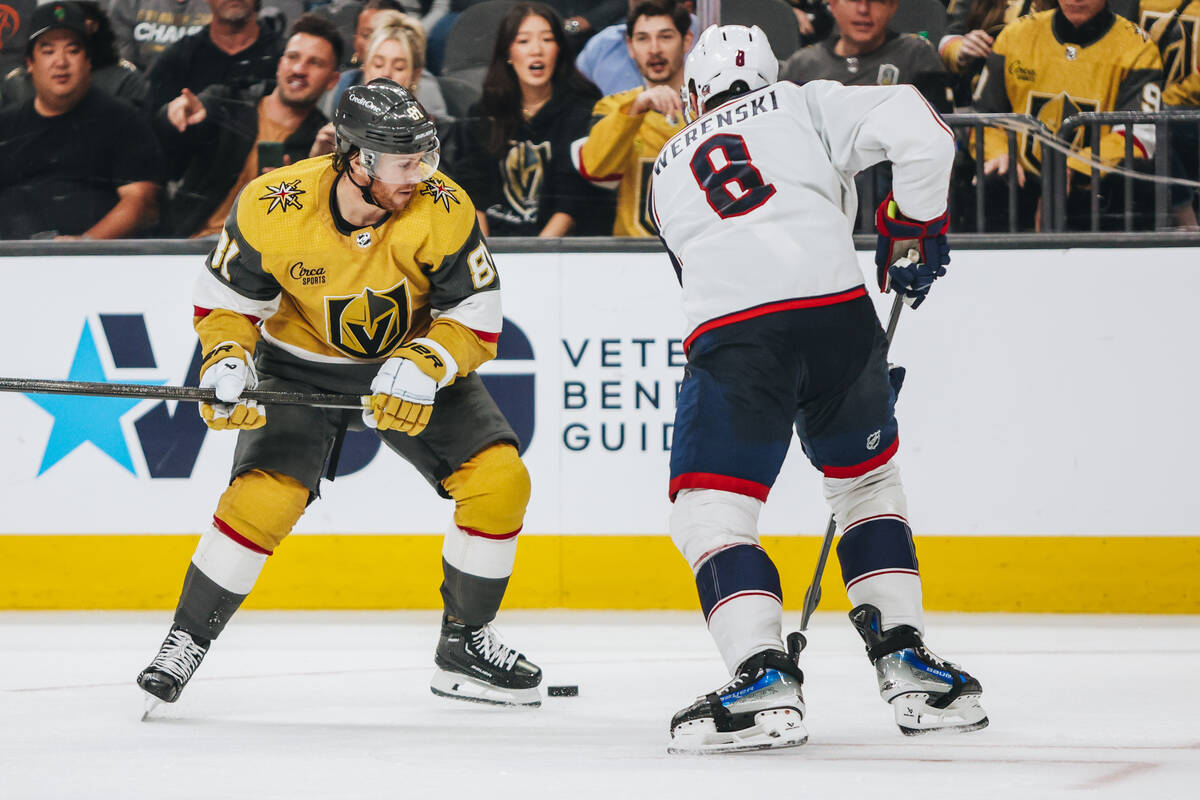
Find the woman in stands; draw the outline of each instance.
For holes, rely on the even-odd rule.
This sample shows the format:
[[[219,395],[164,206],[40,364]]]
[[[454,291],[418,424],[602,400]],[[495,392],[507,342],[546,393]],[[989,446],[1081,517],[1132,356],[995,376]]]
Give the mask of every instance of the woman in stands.
[[[527,236],[606,235],[612,231],[613,196],[588,184],[571,165],[570,144],[588,133],[592,109],[601,94],[577,69],[558,13],[543,3],[525,2],[516,4],[501,22],[480,102],[471,107],[466,123],[459,126],[458,159],[451,174],[475,200],[484,235]]]
[[[426,47],[425,35],[419,21],[400,12],[386,10],[377,12],[372,19],[373,29],[367,40],[362,59],[362,68],[345,71],[336,86],[329,95],[329,108],[335,108],[343,93],[351,86],[365,84],[378,77],[388,77],[410,90],[432,118],[438,122],[440,135],[450,129],[441,123],[448,122],[446,105],[435,77],[424,72]],[[315,156],[334,152],[334,130],[331,122],[323,127],[315,140],[310,155]]]

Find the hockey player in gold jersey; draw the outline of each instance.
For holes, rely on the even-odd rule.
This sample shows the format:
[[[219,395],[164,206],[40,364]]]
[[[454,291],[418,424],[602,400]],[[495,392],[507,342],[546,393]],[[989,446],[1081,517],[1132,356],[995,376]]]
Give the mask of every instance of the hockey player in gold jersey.
[[[210,428],[239,430],[230,482],[188,568],[171,630],[154,660],[137,678],[153,701],[175,702],[206,652],[250,590],[264,564],[318,494],[321,476],[334,471],[340,439],[347,427],[374,427],[386,445],[410,462],[442,496],[455,499],[455,512],[444,539],[442,592],[445,608],[432,688],[435,694],[496,704],[539,705],[540,669],[498,639],[491,627],[511,573],[530,488],[515,436],[474,370],[495,355],[501,324],[499,278],[469,197],[437,169],[439,146],[433,122],[407,90],[385,78],[346,91],[335,113],[336,153],[272,171],[243,189],[195,287],[195,324],[204,355],[199,385],[214,389],[219,402],[200,406]],[[263,389],[371,395],[363,413],[299,406],[260,407],[239,395],[256,386]]]
[[[649,189],[654,161],[661,147],[684,126],[680,91],[683,75],[683,61],[692,44],[689,12],[671,0],[648,0],[633,5],[627,24],[627,47],[646,85],[608,96],[598,101],[593,112],[593,124],[588,137],[576,141],[571,151],[575,165],[583,176],[594,184],[617,190],[617,212],[612,233],[616,236],[655,236],[656,232],[649,206]]]

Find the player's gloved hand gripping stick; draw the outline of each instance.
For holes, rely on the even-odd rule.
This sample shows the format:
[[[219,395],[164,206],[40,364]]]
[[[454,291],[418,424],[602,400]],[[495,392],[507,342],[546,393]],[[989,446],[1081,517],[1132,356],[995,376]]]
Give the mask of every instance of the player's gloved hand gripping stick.
[[[436,391],[450,382],[457,372],[457,365],[444,347],[428,338],[417,338],[398,348],[393,356],[384,362],[371,385],[371,395],[363,413],[364,425],[381,430],[396,430],[415,436],[423,431],[431,418]]]
[[[886,337],[890,348],[901,310],[906,303],[916,309],[927,296],[934,280],[946,274],[945,264],[950,263],[949,246],[945,235],[948,228],[948,212],[930,221],[922,223],[904,218],[890,193],[877,210],[876,222],[878,237],[876,254],[877,276],[881,292],[893,290],[897,293],[889,314]],[[822,577],[836,529],[836,522],[832,514],[828,521],[813,579],[805,594],[800,630],[805,631],[812,614],[820,602]],[[894,393],[898,396],[905,377],[904,367],[889,366],[889,377]]]
[[[949,247],[946,236],[948,228],[948,211],[929,221],[921,222],[907,218],[900,211],[890,192],[876,212],[876,225],[878,236],[876,253],[877,279],[881,291],[886,292],[894,290],[905,298],[905,302],[915,309],[923,302],[936,278],[946,275],[946,267],[950,262]],[[916,249],[915,259],[910,253]]]
[[[256,429],[266,424],[266,409],[260,406],[256,400],[243,397],[243,392],[248,389],[253,390],[258,382],[252,359],[245,349],[235,342],[227,341],[219,344],[204,356],[200,371],[199,388],[212,389],[220,403],[201,402],[200,413],[208,427],[215,430],[236,429]]]

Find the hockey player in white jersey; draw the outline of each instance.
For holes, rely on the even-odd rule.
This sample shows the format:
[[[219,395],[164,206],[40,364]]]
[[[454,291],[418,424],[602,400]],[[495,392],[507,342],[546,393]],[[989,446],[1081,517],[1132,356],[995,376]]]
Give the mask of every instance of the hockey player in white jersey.
[[[714,26],[705,31],[686,62],[684,90],[694,121],[665,145],[655,164],[652,208],[680,279],[689,332],[684,344],[688,360],[678,398],[671,458],[672,538],[694,571],[703,613],[733,680],[674,715],[671,725],[672,752],[710,752],[795,746],[806,742],[798,632],[782,643],[782,600],[778,570],[759,542],[756,519],[785,457],[794,426],[808,459],[824,473],[824,492],[842,532],[837,550],[856,628],[877,671],[879,690],[904,734],[981,729],[987,724],[978,680],[925,649],[920,577],[899,474],[892,460],[899,442],[883,332],[869,300],[852,242],[856,172],[886,159],[893,164],[894,190],[877,212],[879,288],[898,291],[916,308],[948,264],[946,199],[954,144],[952,134],[912,87],[845,87],[832,82],[776,83],[778,64],[758,27]],[[919,262],[899,261],[912,247],[921,252]]]

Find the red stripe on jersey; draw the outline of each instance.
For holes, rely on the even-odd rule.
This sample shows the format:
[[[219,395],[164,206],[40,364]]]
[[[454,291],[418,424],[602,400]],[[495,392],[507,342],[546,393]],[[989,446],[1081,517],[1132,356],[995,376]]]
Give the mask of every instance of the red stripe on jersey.
[[[942,127],[951,138],[954,139],[954,134],[948,126],[944,122],[938,113],[929,103],[923,95],[914,87],[914,91],[925,105],[940,127]]]
[[[493,540],[508,540],[517,536],[524,526],[522,526],[511,532],[503,534],[490,534],[471,528],[458,525],[459,530],[470,536]]]
[[[884,464],[892,458],[898,449],[898,436],[886,450],[868,460],[852,466],[845,467],[823,466],[822,471],[826,478],[852,478],[861,476]]]
[[[211,313],[214,309],[203,308],[198,306],[194,306],[194,317],[205,317]],[[261,318],[252,315],[242,314],[242,316],[246,317],[252,324],[257,325],[261,322]],[[233,312],[237,314],[241,312]]]
[[[622,173],[616,173],[606,176],[594,176],[589,173],[583,161],[582,153],[580,151],[578,162],[579,171],[582,176],[589,181],[598,183],[605,182],[619,181],[624,177]]]
[[[1133,145],[1139,156],[1139,157],[1144,159],[1149,158],[1148,151],[1142,142],[1138,139],[1136,135],[1132,135]],[[1128,131],[1122,130],[1114,132],[1125,138]]]
[[[497,343],[501,332],[487,332],[474,329],[471,329],[474,334],[482,341],[490,343]]]
[[[238,544],[254,552],[270,556],[272,553],[243,536],[231,527],[215,516],[213,518],[214,526],[223,534]]]
[[[711,473],[692,472],[680,475],[670,481],[669,492],[670,501],[674,502],[676,496],[682,489],[715,489],[751,497],[764,502],[767,498],[770,487],[754,481]]]
[[[753,318],[783,311],[826,306],[853,300],[867,295],[864,285],[836,294],[767,303],[720,317],[701,324],[684,340],[685,354],[700,335],[716,328]]]

